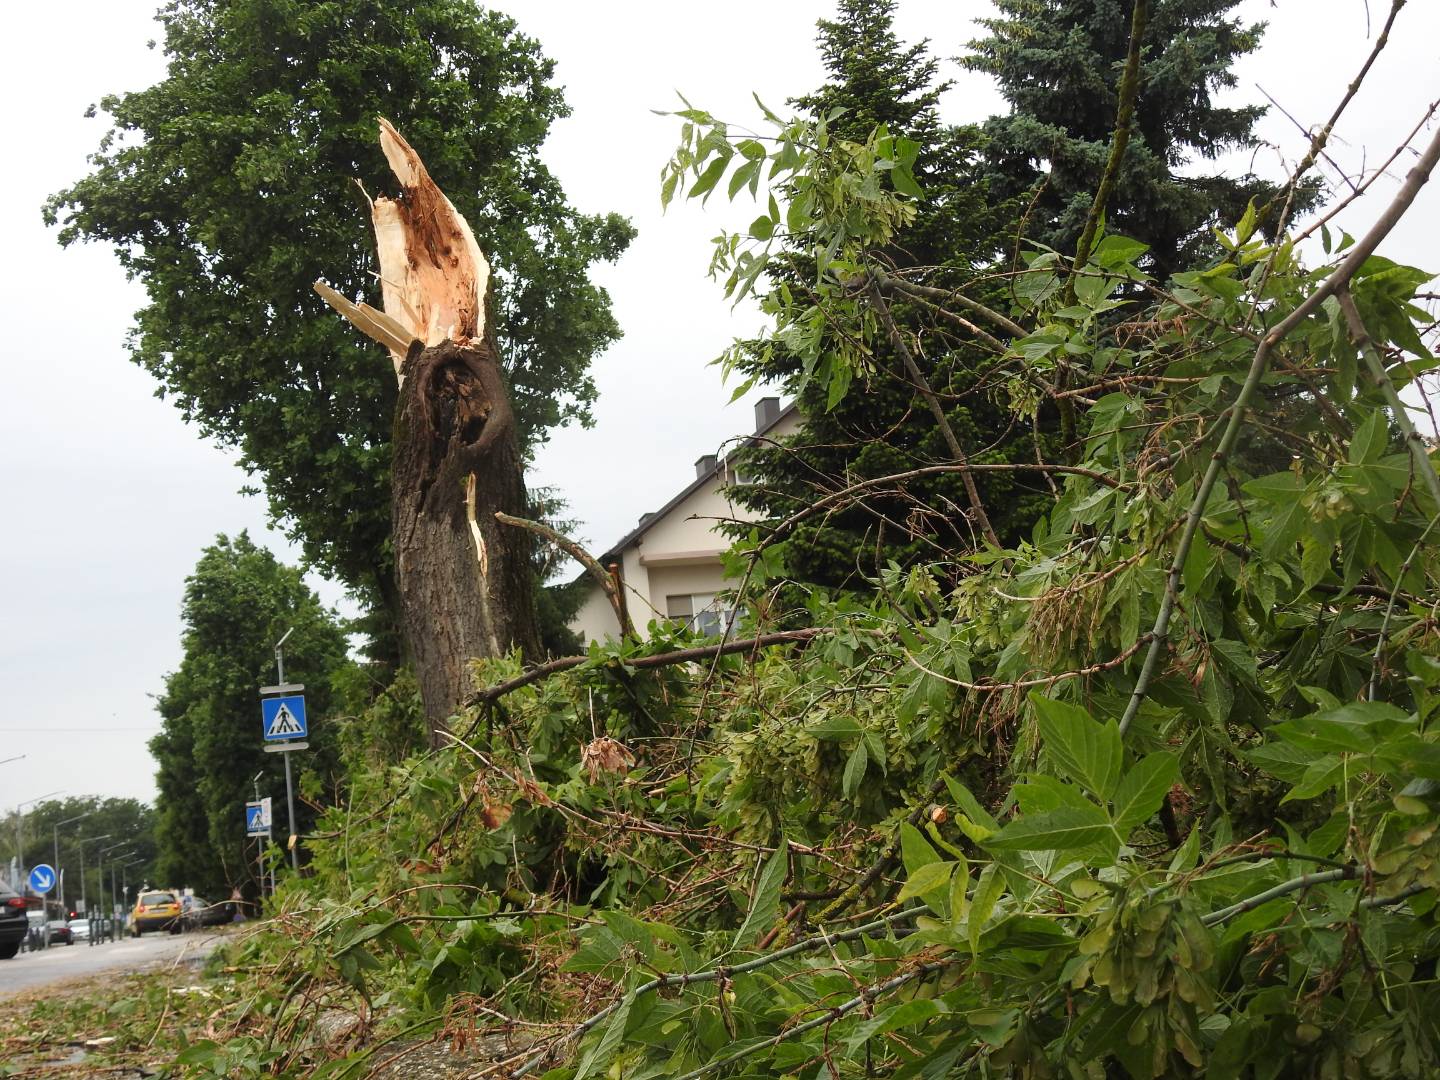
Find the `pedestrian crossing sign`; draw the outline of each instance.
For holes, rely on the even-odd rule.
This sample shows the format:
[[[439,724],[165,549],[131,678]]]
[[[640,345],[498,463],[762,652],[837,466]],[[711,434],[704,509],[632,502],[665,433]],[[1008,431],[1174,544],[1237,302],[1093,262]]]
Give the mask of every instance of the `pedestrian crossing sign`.
[[[304,738],[308,734],[304,695],[287,696],[262,699],[262,724],[263,736],[266,741],[280,741]]]
[[[265,836],[269,835],[272,823],[271,812],[271,801],[268,797],[262,800],[248,802],[246,806],[246,831],[248,836]]]

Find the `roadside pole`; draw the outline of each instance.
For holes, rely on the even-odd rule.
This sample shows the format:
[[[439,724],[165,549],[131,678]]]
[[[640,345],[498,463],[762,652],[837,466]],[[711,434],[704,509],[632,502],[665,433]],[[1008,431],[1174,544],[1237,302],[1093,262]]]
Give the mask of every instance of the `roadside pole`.
[[[109,839],[112,834],[102,834],[94,837],[81,838],[77,840],[80,856],[80,876],[81,898],[80,904],[83,914],[93,923],[93,914],[89,909],[86,899],[86,885],[85,868],[83,856],[85,844],[97,840]],[[93,935],[89,940],[90,945],[94,945]]]
[[[65,877],[62,870],[59,853],[58,834],[60,827],[86,818],[93,815],[96,811],[89,811],[83,814],[57,822],[52,828],[53,864],[60,874],[59,885],[59,901],[66,914],[67,919],[69,909],[66,904],[65,891]]]
[[[286,684],[284,670],[283,645],[293,631],[292,626],[274,646],[278,680],[275,686],[260,688],[262,710],[262,733],[265,751],[284,753],[289,838],[288,845],[293,870],[298,874],[298,828],[294,803],[292,769],[288,753],[309,748],[305,739],[308,733],[303,684]]]

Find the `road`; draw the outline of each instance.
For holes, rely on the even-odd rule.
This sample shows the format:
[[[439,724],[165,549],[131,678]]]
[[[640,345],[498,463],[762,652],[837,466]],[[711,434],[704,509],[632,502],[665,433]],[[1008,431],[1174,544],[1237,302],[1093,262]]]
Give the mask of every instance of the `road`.
[[[23,952],[13,959],[0,961],[0,998],[72,980],[109,972],[131,972],[153,965],[194,959],[207,953],[223,935],[213,930],[175,935],[159,933],[136,939],[126,938],[93,946],[83,942],[70,946],[60,945],[36,952]]]

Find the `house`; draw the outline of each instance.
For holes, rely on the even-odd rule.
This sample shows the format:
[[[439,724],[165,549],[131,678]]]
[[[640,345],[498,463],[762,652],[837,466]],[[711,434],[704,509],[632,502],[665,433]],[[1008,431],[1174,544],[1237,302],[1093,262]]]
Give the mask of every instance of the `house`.
[[[716,596],[737,583],[725,579],[721,556],[731,543],[721,530],[722,521],[751,520],[755,515],[725,497],[724,487],[744,480],[743,470],[737,472],[738,452],[723,458],[708,454],[695,461],[696,479],[658,510],[642,516],[637,527],[596,558],[603,567],[618,569],[630,620],[643,638],[648,624],[655,619],[684,620],[705,635],[723,633],[727,611]],[[619,634],[619,622],[605,592],[588,573],[583,575],[585,597],[570,627],[587,642]],[[777,439],[794,433],[802,425],[794,403],[782,408],[778,397],[765,397],[755,404],[755,432],[746,440]]]

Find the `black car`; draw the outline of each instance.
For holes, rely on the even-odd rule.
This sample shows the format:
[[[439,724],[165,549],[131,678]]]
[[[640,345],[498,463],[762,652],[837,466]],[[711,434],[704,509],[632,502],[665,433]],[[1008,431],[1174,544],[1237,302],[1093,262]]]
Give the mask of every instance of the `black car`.
[[[232,921],[233,913],[231,904],[227,902],[211,903],[200,896],[182,898],[182,918],[186,929],[227,924]]]
[[[8,959],[16,956],[29,931],[29,923],[25,899],[14,891],[4,879],[0,877],[0,959]]]

